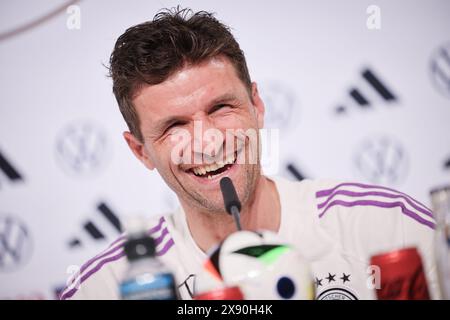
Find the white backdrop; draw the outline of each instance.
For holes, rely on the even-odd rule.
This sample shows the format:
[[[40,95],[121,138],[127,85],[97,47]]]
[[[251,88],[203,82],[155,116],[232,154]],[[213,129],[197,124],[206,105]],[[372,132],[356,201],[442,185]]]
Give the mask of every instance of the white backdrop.
[[[450,37],[450,1],[419,1],[239,1],[233,2],[88,0],[80,1],[68,13],[63,5],[62,11],[22,32],[8,33],[45,16],[66,3],[57,0],[21,1],[4,0],[0,5],[0,298],[37,298],[54,299],[59,288],[65,284],[71,265],[79,265],[102,249],[118,235],[114,218],[134,214],[156,215],[176,206],[176,199],[155,172],[150,173],[132,156],[120,134],[126,129],[115,101],[105,67],[116,39],[128,27],[150,19],[160,8],[180,5],[198,10],[215,11],[219,19],[230,25],[247,57],[252,79],[260,84],[260,90],[267,107],[267,126],[280,128],[281,141],[278,175],[296,179],[288,165],[293,165],[302,176],[309,178],[334,178],[384,184],[406,192],[429,205],[428,190],[450,180]],[[369,29],[367,8],[371,5],[379,6],[381,20],[380,29]],[[371,73],[392,95],[383,97],[363,76],[364,71]],[[79,30],[73,19],[78,13],[80,19]]]

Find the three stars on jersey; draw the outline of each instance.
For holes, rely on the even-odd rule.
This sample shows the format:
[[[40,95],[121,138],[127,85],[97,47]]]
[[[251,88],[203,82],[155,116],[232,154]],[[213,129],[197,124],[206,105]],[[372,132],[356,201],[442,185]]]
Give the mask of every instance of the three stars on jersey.
[[[337,274],[334,274],[328,273],[328,276],[323,278],[315,278],[315,283],[317,288],[323,286],[322,281],[327,280],[328,280],[328,284],[332,283],[333,282],[337,282],[336,278]],[[346,282],[350,282],[350,278],[351,274],[348,274],[342,273],[342,277],[338,278],[341,280],[342,280],[342,284],[345,284]]]

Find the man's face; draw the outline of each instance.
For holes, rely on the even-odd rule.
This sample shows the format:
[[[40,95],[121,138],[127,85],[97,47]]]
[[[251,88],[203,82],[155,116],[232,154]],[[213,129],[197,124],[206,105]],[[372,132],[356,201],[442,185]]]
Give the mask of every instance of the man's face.
[[[259,156],[257,148],[259,140],[258,130],[263,124],[264,106],[258,95],[255,83],[252,88],[252,100],[247,89],[238,77],[232,64],[225,58],[215,58],[198,65],[186,66],[161,84],[143,87],[136,95],[133,102],[140,120],[140,128],[144,141],[140,145],[134,137],[126,137],[132,149],[141,148],[135,152],[148,168],[156,168],[171,189],[175,191],[181,202],[207,212],[224,212],[223,200],[220,190],[219,180],[227,175],[232,181],[244,206],[253,192],[260,174]],[[256,141],[241,133],[244,131],[256,133]]]

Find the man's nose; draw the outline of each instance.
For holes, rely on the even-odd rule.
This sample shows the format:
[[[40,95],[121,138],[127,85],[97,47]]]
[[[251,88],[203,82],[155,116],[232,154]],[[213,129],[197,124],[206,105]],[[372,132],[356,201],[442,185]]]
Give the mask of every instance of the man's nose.
[[[193,148],[194,153],[201,155],[205,157],[213,158],[218,156],[222,151],[223,146],[224,142],[224,136],[220,130],[216,126],[206,115],[200,119],[194,121]]]

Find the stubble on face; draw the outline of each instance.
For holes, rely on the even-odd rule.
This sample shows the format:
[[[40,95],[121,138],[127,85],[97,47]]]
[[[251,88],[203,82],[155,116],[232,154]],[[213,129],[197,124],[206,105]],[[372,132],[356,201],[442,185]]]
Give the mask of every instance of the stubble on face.
[[[228,129],[254,129],[258,133],[258,125],[252,103],[247,90],[241,81],[237,76],[233,66],[228,59],[214,59],[197,66],[187,66],[159,85],[144,88],[134,101],[138,113],[141,120],[141,130],[144,136],[144,148],[155,167],[165,182],[177,195],[181,203],[189,206],[198,211],[210,214],[221,214],[225,213],[219,186],[204,188],[201,181],[191,176],[171,161],[170,150],[174,146],[169,141],[168,137],[152,130],[152,126],[159,120],[169,115],[179,115],[183,120],[184,128],[191,131],[190,123],[196,119],[207,119],[209,125],[214,126],[221,131]],[[258,152],[256,163],[235,164],[237,171],[232,180],[243,205],[250,200],[261,173],[259,158],[259,133],[256,150],[254,145],[246,139],[243,150],[247,153],[252,152]],[[230,112],[217,115],[208,113],[205,108],[209,100],[225,92],[230,92],[238,97],[234,107]],[[246,159],[251,158],[247,154]]]

